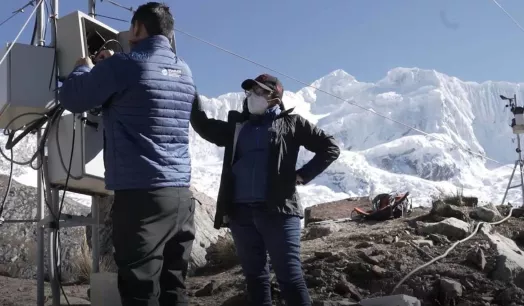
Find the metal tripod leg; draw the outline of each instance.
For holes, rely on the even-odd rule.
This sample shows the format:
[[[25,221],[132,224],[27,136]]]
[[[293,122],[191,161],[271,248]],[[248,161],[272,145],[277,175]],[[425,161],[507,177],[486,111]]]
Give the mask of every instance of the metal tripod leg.
[[[504,196],[502,200],[501,205],[504,205],[507,195],[510,189],[518,187],[521,187],[521,189],[524,196],[524,181],[523,166],[523,162],[519,160],[516,160],[506,189]],[[517,166],[520,166],[520,174],[521,182],[520,184],[515,186],[511,186]],[[524,202],[524,198],[523,196],[523,200]]]
[[[522,195],[522,207],[524,207],[524,173],[523,171],[524,161],[520,160],[521,161],[518,161],[520,168],[520,177],[521,185],[520,183]]]
[[[37,223],[37,306],[45,306],[44,283],[44,272],[45,267],[44,263],[45,253],[45,228],[41,225]],[[36,219],[40,221],[45,218],[45,196],[43,186],[42,173],[43,169],[39,169],[37,172],[37,204],[38,202],[37,210],[37,214]],[[37,158],[37,163],[43,165],[47,163],[47,159],[42,160],[40,153]],[[39,143],[41,139],[41,132],[42,131],[38,130],[37,135],[37,143]]]
[[[516,160],[514,165],[511,176],[510,177],[505,193],[501,203],[501,205],[504,205],[505,200],[507,196],[509,189],[511,189],[511,185],[518,162],[518,160]]]

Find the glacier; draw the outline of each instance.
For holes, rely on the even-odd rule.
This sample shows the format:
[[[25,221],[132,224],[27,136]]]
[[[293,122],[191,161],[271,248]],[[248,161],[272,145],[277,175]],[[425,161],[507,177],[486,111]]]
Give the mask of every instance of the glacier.
[[[286,108],[294,107],[296,112],[335,137],[341,148],[341,156],[328,169],[309,184],[298,188],[301,199],[305,207],[320,203],[356,196],[371,196],[391,191],[410,192],[415,206],[428,206],[435,196],[460,192],[467,196],[477,196],[481,202],[491,202],[499,204],[505,192],[516,156],[516,136],[509,125],[513,115],[499,96],[504,95],[510,97],[516,94],[518,102],[524,99],[524,92],[518,83],[488,81],[481,83],[463,81],[433,70],[399,67],[389,71],[384,78],[374,83],[359,82],[355,77],[342,70],[333,71],[297,92],[285,92],[283,100]],[[223,149],[207,142],[190,129],[191,153],[193,166],[192,181],[197,189],[214,198],[217,196],[222,165]],[[236,92],[211,98],[202,96],[202,103],[208,116],[225,121],[229,110],[241,110],[244,93]],[[27,167],[17,170],[15,179],[24,184],[36,186],[36,172]],[[522,202],[520,188],[514,188],[508,194],[508,201],[515,204]],[[299,158],[298,168],[312,157],[312,153],[302,149]],[[15,154],[26,154],[33,141],[29,139]],[[89,198],[80,195],[70,195],[75,199],[89,206]],[[9,168],[9,162],[1,160],[0,172],[6,173]],[[512,185],[518,184],[518,171]],[[284,86],[290,81],[282,79]]]

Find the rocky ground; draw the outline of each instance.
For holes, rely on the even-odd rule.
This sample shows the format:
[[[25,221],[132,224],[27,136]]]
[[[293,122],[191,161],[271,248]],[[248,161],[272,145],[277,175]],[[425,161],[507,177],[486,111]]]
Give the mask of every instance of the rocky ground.
[[[390,294],[395,285],[412,270],[445,252],[453,243],[469,234],[475,220],[471,220],[470,216],[479,217],[493,221],[502,219],[498,212],[481,210],[479,216],[469,208],[444,204],[436,207],[432,213],[421,209],[417,210],[407,219],[399,219],[380,223],[328,222],[318,225],[309,225],[304,232],[303,251],[304,273],[315,305],[356,305],[359,299]],[[420,298],[422,305],[524,305],[524,269],[524,258],[506,254],[480,230],[477,235],[453,249],[445,258],[416,273],[395,291]],[[238,266],[216,275],[191,278],[190,285],[195,294],[194,305],[247,305],[242,301],[244,284]],[[494,226],[490,233],[497,232],[513,239],[521,248],[524,244],[524,218],[511,218],[504,223]],[[515,245],[511,245],[510,249],[522,257],[522,252]],[[278,284],[274,281],[274,294],[278,301]],[[507,212],[507,208],[498,208],[503,212]]]
[[[495,222],[502,219],[501,213],[506,215],[509,207],[496,207],[474,208],[453,206],[442,202],[435,205],[432,211],[417,209],[407,218],[375,223],[349,221],[341,222],[328,221],[308,224],[303,233],[303,267],[310,292],[317,305],[358,305],[359,299],[390,294],[395,285],[405,276],[417,267],[446,252],[454,242],[469,235],[480,220]],[[522,211],[514,211],[516,215],[500,225],[482,226],[478,233],[466,242],[457,245],[446,257],[414,274],[401,285],[395,293],[403,293],[419,298],[423,305],[509,305],[513,306],[524,305],[524,218],[520,217]],[[222,238],[208,251],[206,266],[199,269],[187,282],[192,297],[192,305],[210,306],[223,305],[248,305],[244,294],[245,284],[234,255],[234,250],[228,238]],[[33,305],[35,293],[34,281],[16,279],[0,278],[0,305]],[[87,303],[87,286],[65,286],[67,297],[76,298],[76,304]],[[279,299],[278,285],[274,277],[273,286],[275,305],[284,305]]]

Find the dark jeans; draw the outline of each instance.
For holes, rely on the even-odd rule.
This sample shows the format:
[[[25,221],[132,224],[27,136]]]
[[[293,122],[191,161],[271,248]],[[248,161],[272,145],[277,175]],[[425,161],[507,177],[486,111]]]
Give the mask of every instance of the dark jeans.
[[[246,280],[249,295],[252,305],[261,306],[271,306],[270,277],[267,260],[267,252],[268,252],[283,296],[288,306],[310,306],[311,302],[303,276],[300,255],[300,244],[301,226],[299,217],[280,214],[272,214],[259,207],[254,207],[247,204],[236,204],[236,211],[230,222],[230,227]]]
[[[187,188],[166,187],[148,190],[129,190],[115,191],[112,217],[113,225],[113,242],[115,250],[115,260],[118,267],[118,286],[123,306],[163,306],[188,305],[188,299],[184,282],[186,278],[192,245],[195,237],[194,215],[195,203],[191,191]]]

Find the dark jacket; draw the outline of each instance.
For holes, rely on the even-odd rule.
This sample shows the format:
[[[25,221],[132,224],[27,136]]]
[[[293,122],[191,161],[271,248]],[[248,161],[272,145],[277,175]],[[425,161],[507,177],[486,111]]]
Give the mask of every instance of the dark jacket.
[[[105,149],[104,154],[106,188],[110,190],[129,189],[145,189],[172,186],[177,187],[188,187],[191,179],[191,161],[189,151],[189,124],[191,105],[195,97],[195,88],[190,70],[186,63],[175,55],[167,38],[159,35],[144,39],[127,54],[118,53],[100,62],[92,70],[85,66],[78,67],[73,71],[60,89],[60,102],[64,108],[74,113],[80,113],[102,105]]]
[[[270,135],[269,130],[274,119],[281,111],[277,105],[265,111],[265,115],[253,116],[243,126],[237,138],[235,155],[232,167],[232,171],[235,184],[233,203],[256,203],[265,202],[266,198],[268,170],[269,139]]]
[[[296,188],[296,174],[301,175],[305,185],[321,173],[334,161],[339,157],[340,150],[332,136],[327,135],[321,130],[299,115],[292,113],[293,109],[283,110],[275,119],[270,127],[267,190],[267,199],[266,204],[270,211],[298,216],[303,218],[303,211]],[[214,225],[216,229],[228,226],[229,215],[234,214],[233,203],[234,185],[232,171],[232,163],[239,132],[249,117],[245,100],[243,112],[229,111],[227,122],[209,118],[202,109],[198,93],[192,106],[191,123],[194,129],[203,139],[225,148],[222,174],[217,201],[217,207]],[[300,169],[296,171],[296,165],[300,146],[304,146],[308,150],[316,153],[314,157]]]

